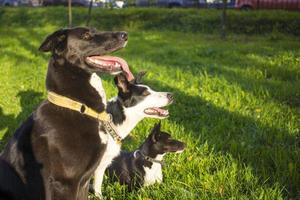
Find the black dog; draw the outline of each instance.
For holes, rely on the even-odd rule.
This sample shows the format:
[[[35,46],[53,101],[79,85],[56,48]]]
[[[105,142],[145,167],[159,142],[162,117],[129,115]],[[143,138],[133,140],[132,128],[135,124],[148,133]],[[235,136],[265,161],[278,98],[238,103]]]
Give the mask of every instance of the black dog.
[[[55,105],[46,99],[18,129],[1,154],[0,161],[0,199],[62,199],[66,200],[87,199],[88,195],[88,184],[91,176],[99,164],[107,145],[99,136],[99,121],[94,118],[73,110]],[[53,52],[49,63],[46,81],[47,90],[81,103],[99,113],[105,111],[105,102],[97,85],[101,84],[101,80],[94,72],[103,72],[111,74],[125,73],[128,80],[133,79],[126,62],[120,58],[104,55],[122,48],[127,44],[127,32],[99,32],[94,29],[80,28],[64,29],[55,32],[46,38],[39,49],[43,52]]]
[[[111,179],[118,181],[122,184],[126,184],[130,190],[150,185],[161,182],[163,178],[162,171],[163,156],[167,153],[171,152],[175,152],[179,153],[183,151],[185,147],[185,144],[179,141],[172,139],[169,134],[160,130],[160,123],[155,125],[150,134],[143,144],[134,152],[128,152],[122,151],[120,155],[114,159],[112,163],[109,167],[106,172]]]

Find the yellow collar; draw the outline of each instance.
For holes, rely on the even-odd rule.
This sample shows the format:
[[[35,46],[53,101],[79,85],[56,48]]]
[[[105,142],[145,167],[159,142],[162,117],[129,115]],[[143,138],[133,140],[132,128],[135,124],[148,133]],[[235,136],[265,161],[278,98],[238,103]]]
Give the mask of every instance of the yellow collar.
[[[100,113],[95,111],[91,108],[86,105],[66,97],[60,95],[50,91],[48,91],[48,100],[52,103],[58,106],[70,109],[81,113],[96,119],[99,121],[102,121],[105,129],[112,137],[115,140],[119,143],[121,143],[122,139],[117,133],[113,127],[111,121],[112,123],[112,119],[111,115],[104,111]]]

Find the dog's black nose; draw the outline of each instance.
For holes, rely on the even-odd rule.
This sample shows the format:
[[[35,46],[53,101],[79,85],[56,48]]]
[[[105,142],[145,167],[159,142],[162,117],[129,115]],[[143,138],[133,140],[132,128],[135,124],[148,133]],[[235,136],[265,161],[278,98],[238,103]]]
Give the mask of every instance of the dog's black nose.
[[[167,98],[171,101],[175,100],[174,99],[173,94],[171,93],[167,93]]]
[[[128,39],[128,34],[125,32],[120,32],[119,36],[120,38],[121,39],[125,41],[129,40]]]
[[[182,143],[182,149],[185,149],[186,148],[186,144],[184,143]]]

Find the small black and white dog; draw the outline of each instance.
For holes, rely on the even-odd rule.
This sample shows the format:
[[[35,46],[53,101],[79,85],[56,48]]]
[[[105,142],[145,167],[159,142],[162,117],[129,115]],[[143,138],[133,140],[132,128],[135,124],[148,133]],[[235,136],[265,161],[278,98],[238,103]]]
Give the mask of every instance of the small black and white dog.
[[[130,190],[144,186],[148,186],[153,184],[162,182],[163,177],[162,173],[163,157],[166,153],[173,152],[180,153],[184,151],[185,145],[184,143],[177,140],[171,138],[171,135],[167,133],[160,130],[161,126],[160,123],[155,125],[150,134],[143,144],[134,152],[128,152],[122,151],[120,155],[114,159],[112,163],[108,168],[106,172],[111,179],[118,181],[122,184],[126,184]]]
[[[116,76],[114,80],[118,90],[118,96],[109,101],[106,107],[108,113],[112,115],[113,122],[116,132],[120,138],[124,139],[131,131],[143,118],[148,117],[162,119],[169,116],[169,111],[161,108],[173,103],[173,97],[171,93],[165,92],[158,92],[154,91],[149,87],[145,85],[139,84],[141,79],[144,74],[139,74],[136,78],[134,83],[128,81],[128,79],[122,74]],[[105,151],[99,166],[95,171],[93,188],[95,195],[102,198],[101,187],[105,170],[111,163],[114,158],[119,155],[121,146],[110,134],[106,134],[102,129],[99,132],[100,137],[107,145],[106,151]]]

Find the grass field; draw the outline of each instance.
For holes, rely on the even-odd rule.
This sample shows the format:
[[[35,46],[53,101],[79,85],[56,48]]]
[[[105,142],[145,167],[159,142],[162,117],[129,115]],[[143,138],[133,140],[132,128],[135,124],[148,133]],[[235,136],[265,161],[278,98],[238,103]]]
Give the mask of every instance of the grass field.
[[[125,30],[129,32],[129,42],[126,48],[115,54],[125,58],[134,72],[146,69],[148,73],[145,79],[145,83],[157,90],[174,92],[176,101],[170,108],[170,117],[162,122],[162,127],[176,138],[186,142],[187,148],[183,154],[166,156],[167,165],[164,169],[164,183],[146,188],[134,193],[128,193],[125,188],[106,179],[103,188],[105,197],[113,199],[140,199],[144,200],[177,199],[300,199],[300,54],[300,38],[281,34],[247,35],[231,33],[226,41],[219,40],[219,35],[199,32],[166,30],[161,31],[138,25],[134,21],[138,16],[132,17],[132,23],[122,26],[122,16],[127,16],[130,10],[111,11],[93,10],[107,20],[111,18],[117,24],[101,24],[101,18],[94,18],[91,24],[99,29]],[[30,11],[24,9],[0,9],[0,130],[1,148],[17,127],[37,106],[45,97],[45,77],[49,55],[36,51],[46,35],[66,24],[64,8],[34,9]],[[124,148],[131,150],[137,148],[157,120],[144,120],[133,130],[130,138],[125,141]],[[117,94],[113,86],[112,77],[104,76],[103,80],[107,95],[111,97]],[[83,25],[86,10],[74,9],[74,24]],[[163,14],[164,10],[151,10],[139,10],[148,13]],[[178,10],[178,12],[188,15],[190,10]],[[190,11],[197,14],[197,9]],[[211,11],[218,15],[217,11]]]

